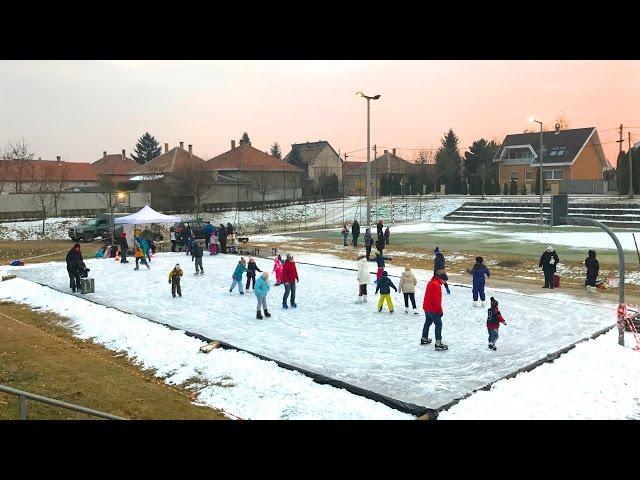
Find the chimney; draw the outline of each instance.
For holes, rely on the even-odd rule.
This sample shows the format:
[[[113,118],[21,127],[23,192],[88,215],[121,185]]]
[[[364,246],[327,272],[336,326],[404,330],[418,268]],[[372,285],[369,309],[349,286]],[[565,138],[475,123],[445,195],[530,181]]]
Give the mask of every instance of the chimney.
[[[191,156],[192,154],[192,144],[189,144],[188,147],[188,151]]]
[[[57,162],[61,162],[61,156],[56,156],[56,160]]]
[[[384,151],[384,155],[387,156],[388,152],[388,151],[386,148]]]
[[[168,143],[165,143],[164,145],[165,149],[165,153],[169,152],[168,151]]]
[[[126,157],[126,153],[125,149],[122,149],[122,159],[124,160]]]
[[[392,151],[393,156],[396,156],[396,148],[393,148]]]
[[[232,150],[235,149],[236,145],[235,144],[235,140],[231,140],[231,148]]]
[[[106,157],[107,155],[107,151],[103,151],[103,157]]]
[[[387,163],[387,173],[391,173],[391,158],[388,153],[388,150],[386,150],[384,151]]]
[[[181,149],[184,149],[184,143],[185,142],[181,141],[179,143]]]

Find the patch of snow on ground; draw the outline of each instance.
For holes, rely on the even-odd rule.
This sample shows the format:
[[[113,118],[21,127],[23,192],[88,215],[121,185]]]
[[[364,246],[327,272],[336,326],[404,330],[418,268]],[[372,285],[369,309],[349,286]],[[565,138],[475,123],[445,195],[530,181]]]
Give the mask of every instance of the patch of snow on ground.
[[[86,222],[86,218],[76,217],[54,217],[45,219],[45,235],[42,237],[42,221],[8,222],[0,222],[0,240],[13,240],[13,241],[46,239],[53,240],[70,240],[68,234],[68,229],[72,227]]]

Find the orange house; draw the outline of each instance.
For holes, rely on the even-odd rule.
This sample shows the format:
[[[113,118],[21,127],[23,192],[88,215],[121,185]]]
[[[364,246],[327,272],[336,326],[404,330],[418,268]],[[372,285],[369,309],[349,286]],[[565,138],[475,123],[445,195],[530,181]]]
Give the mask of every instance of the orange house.
[[[543,176],[547,182],[546,191],[553,190],[552,185],[561,180],[603,180],[603,171],[613,168],[605,157],[597,131],[594,127],[543,132],[543,149],[542,156]],[[519,134],[507,135],[504,140],[494,159],[498,166],[500,186],[513,181],[517,182],[519,188],[524,184],[529,192],[535,191],[536,177],[539,177],[540,153],[540,133],[525,133]]]

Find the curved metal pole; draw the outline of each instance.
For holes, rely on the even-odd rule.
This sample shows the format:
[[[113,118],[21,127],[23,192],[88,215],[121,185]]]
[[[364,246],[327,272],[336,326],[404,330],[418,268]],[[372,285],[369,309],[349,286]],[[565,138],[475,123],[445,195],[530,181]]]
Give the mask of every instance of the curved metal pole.
[[[567,224],[578,225],[597,226],[606,232],[613,240],[618,251],[620,276],[619,281],[619,308],[625,304],[624,288],[625,272],[625,265],[624,252],[620,243],[615,233],[602,223],[594,219],[582,217],[565,217],[560,220],[566,220]],[[619,345],[624,346],[624,325],[619,317],[618,322],[618,341]]]

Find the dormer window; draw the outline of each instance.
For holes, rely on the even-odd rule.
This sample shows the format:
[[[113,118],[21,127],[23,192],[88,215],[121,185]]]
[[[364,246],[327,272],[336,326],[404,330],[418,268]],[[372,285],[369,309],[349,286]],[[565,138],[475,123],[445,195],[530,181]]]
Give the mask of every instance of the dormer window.
[[[509,148],[506,153],[506,158],[515,160],[520,159],[529,159],[533,158],[533,154],[529,148]]]
[[[566,152],[566,147],[554,147],[550,152],[550,156],[564,156]]]

